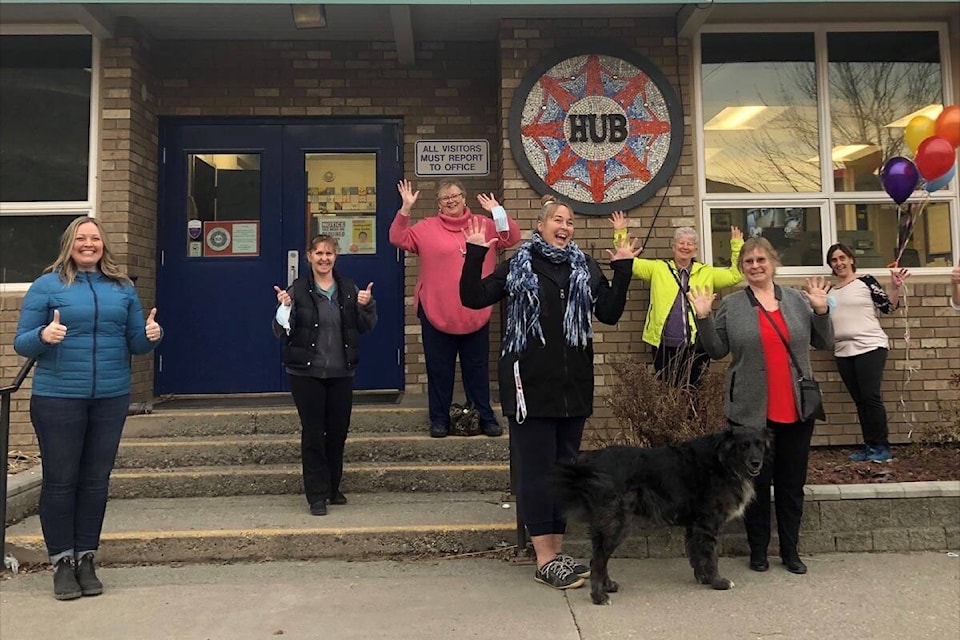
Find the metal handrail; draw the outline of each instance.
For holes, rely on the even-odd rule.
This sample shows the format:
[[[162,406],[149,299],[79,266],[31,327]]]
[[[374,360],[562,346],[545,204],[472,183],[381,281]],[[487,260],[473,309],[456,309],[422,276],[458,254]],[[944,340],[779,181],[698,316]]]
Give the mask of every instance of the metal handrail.
[[[0,560],[5,553],[6,511],[7,505],[7,483],[9,432],[12,394],[19,390],[35,363],[35,358],[29,358],[23,365],[11,385],[0,388]],[[0,574],[5,570],[5,564],[0,561]]]

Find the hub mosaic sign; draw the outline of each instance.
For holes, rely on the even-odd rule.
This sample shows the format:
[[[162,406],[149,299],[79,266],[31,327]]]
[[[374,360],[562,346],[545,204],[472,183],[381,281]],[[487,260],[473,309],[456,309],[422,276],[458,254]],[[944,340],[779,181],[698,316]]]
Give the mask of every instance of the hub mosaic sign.
[[[636,207],[654,195],[672,176],[679,162],[683,139],[683,120],[680,100],[662,72],[643,56],[602,43],[590,43],[549,55],[526,74],[514,97],[509,118],[509,135],[512,152],[522,174],[533,189],[543,194],[551,193],[571,202],[578,213],[606,215],[613,211]]]

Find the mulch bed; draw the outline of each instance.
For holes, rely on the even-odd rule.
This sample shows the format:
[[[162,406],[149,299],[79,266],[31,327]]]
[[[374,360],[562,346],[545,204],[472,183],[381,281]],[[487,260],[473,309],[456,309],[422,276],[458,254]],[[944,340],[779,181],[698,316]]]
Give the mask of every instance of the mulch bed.
[[[807,484],[852,484],[947,480],[960,480],[960,445],[935,446],[911,444],[891,447],[895,458],[886,463],[864,462],[852,462],[847,458],[857,448],[812,448],[808,470]]]

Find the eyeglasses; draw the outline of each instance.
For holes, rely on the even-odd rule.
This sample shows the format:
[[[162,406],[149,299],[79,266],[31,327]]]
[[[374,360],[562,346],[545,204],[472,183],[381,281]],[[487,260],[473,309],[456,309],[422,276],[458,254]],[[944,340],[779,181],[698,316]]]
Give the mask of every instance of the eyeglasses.
[[[456,201],[465,195],[462,193],[456,193],[458,194],[453,194],[437,198],[439,201],[443,203]]]

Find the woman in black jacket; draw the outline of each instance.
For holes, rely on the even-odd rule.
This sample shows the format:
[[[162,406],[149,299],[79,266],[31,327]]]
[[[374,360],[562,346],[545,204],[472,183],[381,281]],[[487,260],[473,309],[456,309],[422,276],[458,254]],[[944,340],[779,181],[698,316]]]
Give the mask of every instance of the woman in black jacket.
[[[334,269],[338,245],[336,239],[328,235],[316,235],[311,241],[307,256],[311,268],[309,273],[300,277],[286,290],[275,287],[279,304],[274,321],[274,333],[286,340],[283,350],[283,358],[301,423],[301,452],[304,487],[311,514],[321,516],[327,513],[326,504],[347,504],[339,486],[342,475],[344,447],[352,409],[353,379],[359,357],[359,334],[371,331],[377,322],[376,304],[372,297],[372,282],[363,290]]]
[[[504,414],[508,418],[518,471],[517,504],[533,543],[537,558],[536,581],[561,589],[579,587],[589,575],[589,568],[561,552],[566,522],[560,505],[555,502],[547,485],[547,474],[556,461],[573,461],[577,456],[586,419],[592,414],[594,385],[591,313],[607,325],[617,323],[624,309],[633,259],[638,253],[624,237],[615,252],[609,251],[614,275],[612,285],[595,261],[574,243],[574,213],[570,206],[546,195],[531,240],[524,242],[509,261],[501,264],[492,275],[481,279],[482,262],[492,242],[487,240],[480,225],[468,225],[466,256],[460,283],[461,304],[469,308],[483,308],[507,297],[506,333],[499,368],[500,398]]]

